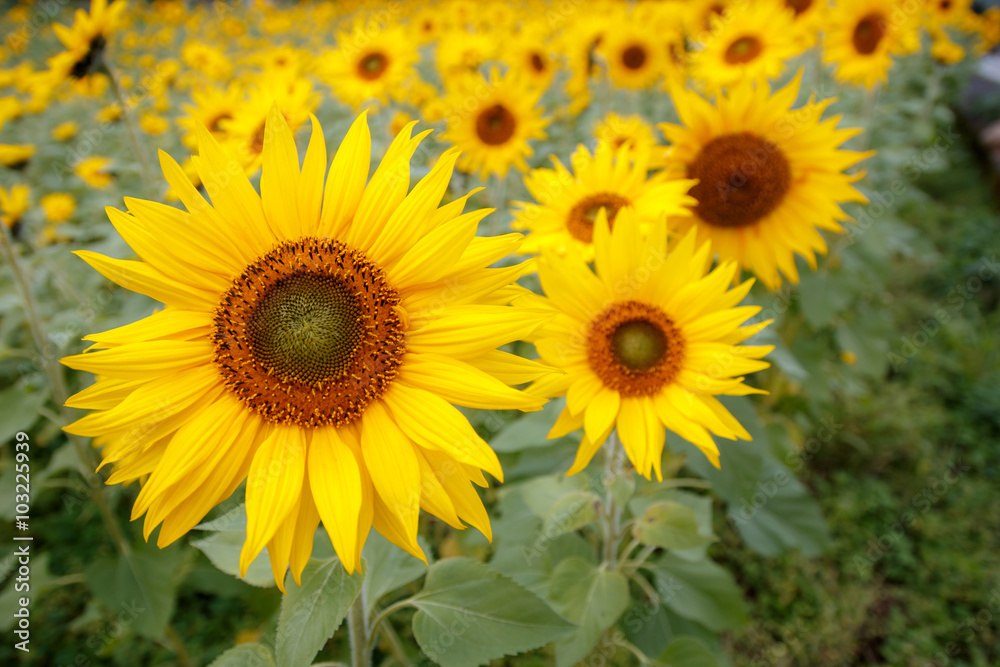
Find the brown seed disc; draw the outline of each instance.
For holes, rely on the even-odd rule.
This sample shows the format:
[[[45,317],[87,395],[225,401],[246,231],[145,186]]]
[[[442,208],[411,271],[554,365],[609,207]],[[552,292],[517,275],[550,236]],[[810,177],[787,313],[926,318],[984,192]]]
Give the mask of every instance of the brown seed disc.
[[[813,0],[785,0],[785,5],[793,10],[796,16],[801,14],[806,11],[812,6]]]
[[[750,133],[743,132],[717,137],[704,146],[688,169],[688,176],[700,180],[689,192],[699,201],[695,211],[702,220],[716,226],[733,228],[752,224],[760,220],[779,206],[791,186],[791,170],[788,160],[776,145],[767,140]]]
[[[886,19],[881,13],[873,12],[863,17],[856,25],[852,37],[852,41],[856,51],[860,54],[867,55],[874,53],[886,32]]]
[[[724,59],[728,64],[735,65],[744,64],[752,61],[758,57],[763,50],[763,46],[758,38],[751,36],[743,36],[732,42],[727,49],[724,55]]]
[[[640,70],[646,62],[647,58],[646,49],[641,45],[633,44],[625,49],[622,53],[621,61],[625,68],[632,70]]]
[[[685,344],[681,332],[667,315],[659,308],[651,304],[635,301],[615,303],[592,322],[588,342],[588,363],[607,388],[617,391],[624,397],[650,396],[655,394],[675,378],[683,363]]]
[[[348,424],[358,419],[370,402],[379,398],[393,379],[406,349],[403,324],[397,311],[400,300],[396,291],[387,282],[382,270],[360,253],[333,239],[305,238],[282,243],[248,267],[223,296],[214,317],[215,362],[229,391],[270,422],[310,427]]]
[[[544,73],[547,68],[546,63],[541,54],[535,52],[530,55],[530,64],[533,70],[538,73]]]
[[[614,221],[621,207],[630,205],[630,201],[618,194],[606,192],[588,196],[577,203],[570,211],[566,221],[567,230],[572,236],[585,243],[592,243],[594,222],[600,209],[604,207],[610,227],[613,227]]]
[[[514,135],[516,127],[516,118],[503,104],[495,104],[480,112],[476,122],[476,132],[480,140],[487,145],[494,146],[505,144]]]
[[[357,67],[358,75],[362,78],[368,80],[375,80],[381,77],[389,66],[389,59],[383,53],[375,52],[367,55],[360,60]]]

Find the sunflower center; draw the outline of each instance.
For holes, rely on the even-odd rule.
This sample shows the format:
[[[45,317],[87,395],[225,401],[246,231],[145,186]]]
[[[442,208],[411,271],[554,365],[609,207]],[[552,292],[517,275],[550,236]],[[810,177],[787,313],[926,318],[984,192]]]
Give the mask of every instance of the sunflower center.
[[[646,49],[639,45],[631,45],[625,49],[622,55],[622,63],[627,69],[636,70],[641,69],[647,60]]]
[[[759,56],[764,47],[758,38],[751,36],[743,36],[732,42],[727,49],[724,55],[725,61],[729,64],[744,64],[750,62]]]
[[[208,126],[209,132],[216,133],[220,131],[220,124],[225,121],[232,119],[232,114],[228,112],[222,112],[212,119]],[[263,136],[261,136],[261,144],[263,141]]]
[[[371,53],[362,58],[358,65],[358,73],[361,78],[368,80],[373,80],[377,79],[384,73],[388,66],[388,59],[383,53]]]
[[[516,120],[513,114],[504,106],[500,104],[495,104],[480,112],[476,122],[476,131],[479,138],[483,143],[492,146],[505,144],[514,134],[516,126]]]
[[[93,38],[89,44],[87,52],[80,60],[75,63],[70,72],[70,76],[75,79],[81,79],[89,74],[96,61],[101,55],[106,45],[106,41],[104,37],[99,35]]]
[[[797,16],[803,13],[812,6],[813,0],[785,0],[785,5],[793,10],[795,15]]]
[[[588,342],[588,362],[605,386],[628,397],[653,395],[672,382],[681,368],[684,356],[685,343],[681,331],[661,309],[654,305],[637,301],[626,301],[614,304],[593,321]]]
[[[696,214],[704,221],[715,226],[732,228],[746,226],[757,222],[773,211],[783,200],[791,185],[791,169],[787,158],[774,143],[746,132],[720,136],[706,144],[688,169],[688,176],[700,180],[690,191],[697,200]]]
[[[546,68],[545,62],[540,54],[536,53],[532,53],[530,57],[530,62],[531,66],[537,73],[541,73],[545,72]]]
[[[400,299],[379,268],[360,253],[332,239],[304,238],[280,244],[249,266],[224,295],[214,315],[215,362],[228,390],[268,421],[310,427],[348,424],[358,419],[370,402],[379,398],[394,378],[405,350],[404,327],[397,310]]]
[[[878,12],[865,15],[856,25],[852,37],[853,45],[858,53],[864,55],[869,55],[874,52],[885,35],[885,29],[886,23],[885,18]]]
[[[608,220],[609,226],[613,228],[614,221],[620,209],[630,204],[629,200],[615,193],[605,192],[588,196],[581,200],[570,210],[567,220],[567,231],[575,238],[585,243],[591,243],[593,239],[593,227],[600,209],[604,209]]]

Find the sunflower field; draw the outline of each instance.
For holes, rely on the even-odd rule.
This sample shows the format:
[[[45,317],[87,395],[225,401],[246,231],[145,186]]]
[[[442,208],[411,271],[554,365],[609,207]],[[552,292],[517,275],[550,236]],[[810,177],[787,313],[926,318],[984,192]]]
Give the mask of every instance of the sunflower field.
[[[1000,61],[1000,6],[979,0],[494,0],[354,1],[5,0],[0,74],[0,663],[64,667],[162,665],[230,667],[593,666],[724,667],[886,665],[925,667],[1000,665]]]

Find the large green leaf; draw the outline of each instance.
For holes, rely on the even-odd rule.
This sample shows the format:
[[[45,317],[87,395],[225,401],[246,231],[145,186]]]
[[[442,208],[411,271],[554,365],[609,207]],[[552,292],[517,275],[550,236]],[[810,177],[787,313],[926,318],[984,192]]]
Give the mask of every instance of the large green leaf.
[[[715,631],[737,628],[746,622],[747,618],[742,592],[729,572],[709,559],[693,562],[666,552],[655,560],[647,561],[646,567],[653,572],[662,603],[679,615],[697,622]]]
[[[254,643],[239,645],[226,651],[212,662],[208,667],[275,667],[275,661],[269,649],[259,644]]]
[[[713,541],[713,538],[704,536],[699,533],[699,526],[693,510],[679,502],[664,500],[649,505],[635,523],[633,529],[633,536],[641,542],[666,549],[690,549],[701,546]]]
[[[175,574],[181,562],[183,552],[178,543],[161,550],[153,544],[139,543],[129,554],[95,561],[85,570],[85,578],[94,595],[112,611],[123,625],[127,625],[138,634],[155,639],[164,637],[175,606]]]
[[[574,557],[564,560],[553,573],[550,591],[550,599],[557,610],[565,617],[579,626],[556,642],[556,667],[569,667],[586,657],[592,650],[605,630],[612,626],[626,609],[630,600],[628,582],[622,574]]]
[[[485,565],[467,558],[451,558],[436,562],[430,569],[422,591],[409,600],[418,610],[413,619],[413,631],[419,645],[427,656],[445,667],[465,667],[482,664],[494,659],[539,647],[565,634],[573,627],[549,608],[542,600],[513,581],[492,570]]]
[[[30,391],[20,386],[12,386],[0,392],[0,443],[6,444],[20,431],[27,431],[39,417],[39,409],[44,403],[49,393],[47,388]]]
[[[343,621],[351,605],[360,592],[364,576],[359,571],[349,576],[339,559],[335,557],[324,561],[311,559],[303,571],[301,578],[302,586],[296,586],[290,572],[286,578],[287,594],[282,601],[277,629],[276,654],[278,667],[305,667],[311,663],[316,654],[336,631]]]
[[[364,585],[366,603],[370,609],[386,594],[416,580],[428,572],[428,566],[424,563],[390,542],[373,530],[367,538],[362,554],[366,564],[366,569]],[[431,551],[426,544],[422,544],[425,553],[430,555]]]
[[[540,535],[533,541],[523,544],[506,544],[497,549],[490,563],[490,567],[511,578],[543,599],[548,599],[553,572],[558,565],[567,558],[576,557],[595,564],[597,560],[593,546],[578,533],[564,533],[553,536]]]
[[[212,531],[211,535],[201,539],[194,540],[190,543],[203,552],[218,569],[254,586],[263,587],[275,586],[274,579],[266,551],[262,551],[249,566],[245,577],[240,577],[239,568],[239,556],[246,538],[246,519],[245,506],[242,504],[216,519],[199,525],[197,529]]]
[[[559,498],[549,511],[543,523],[543,534],[550,536],[555,536],[563,533],[572,532],[582,528],[596,519],[596,509],[601,500],[593,493],[585,491],[573,491]]]
[[[666,667],[718,667],[719,663],[709,649],[696,640],[685,637],[674,639],[658,661]]]

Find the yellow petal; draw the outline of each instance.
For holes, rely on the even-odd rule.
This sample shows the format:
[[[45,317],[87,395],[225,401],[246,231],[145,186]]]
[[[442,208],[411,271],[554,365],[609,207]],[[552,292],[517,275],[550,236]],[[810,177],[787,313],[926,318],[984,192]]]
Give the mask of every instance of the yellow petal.
[[[276,103],[271,108],[267,116],[263,141],[260,187],[263,210],[271,228],[279,238],[293,239],[303,234],[299,218],[297,194],[300,176],[298,155],[293,134]]]
[[[353,572],[361,546],[357,543],[358,525],[362,503],[362,474],[354,453],[334,427],[315,428],[308,456],[309,483],[318,513],[338,555],[349,573]]]

